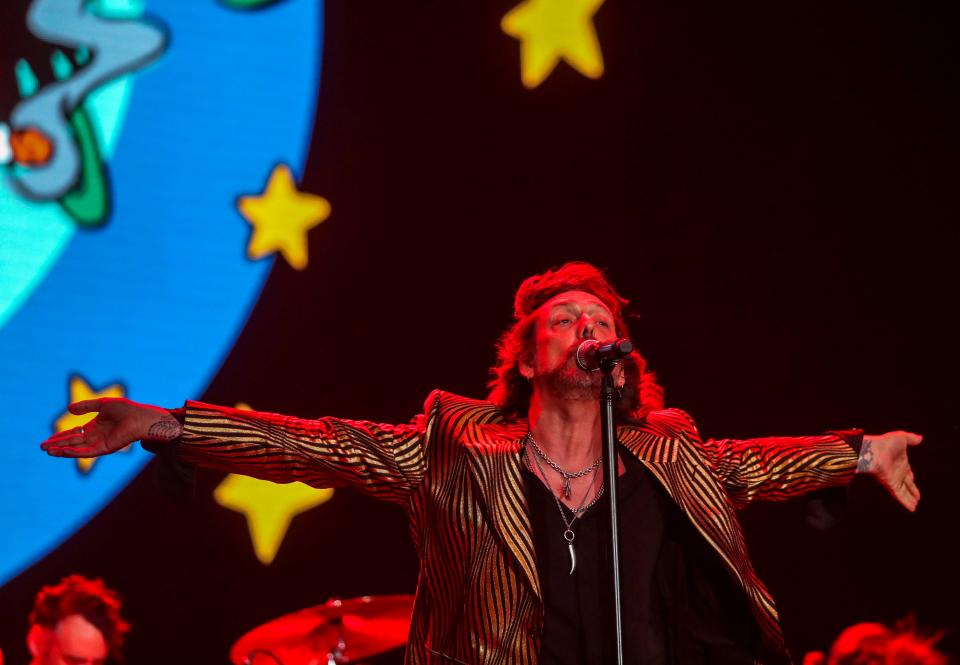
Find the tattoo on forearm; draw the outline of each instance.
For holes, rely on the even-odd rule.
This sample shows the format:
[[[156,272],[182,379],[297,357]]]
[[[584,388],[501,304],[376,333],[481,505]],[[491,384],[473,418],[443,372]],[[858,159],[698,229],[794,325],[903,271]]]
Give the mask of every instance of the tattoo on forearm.
[[[858,461],[857,472],[860,473],[864,473],[869,472],[872,468],[874,460],[873,441],[864,437],[861,447]]]
[[[165,416],[159,421],[155,423],[150,427],[146,438],[150,440],[163,441],[171,441],[179,437],[182,433],[182,426],[177,419],[171,416]]]

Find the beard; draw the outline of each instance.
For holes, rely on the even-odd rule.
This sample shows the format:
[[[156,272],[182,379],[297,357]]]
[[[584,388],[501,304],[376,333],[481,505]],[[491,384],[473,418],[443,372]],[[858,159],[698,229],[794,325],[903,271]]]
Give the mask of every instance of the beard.
[[[578,346],[573,346],[570,351],[566,360],[555,368],[539,377],[543,386],[562,399],[574,401],[594,401],[599,398],[601,382],[601,376],[599,371],[589,372],[583,370],[577,365],[575,356]]]

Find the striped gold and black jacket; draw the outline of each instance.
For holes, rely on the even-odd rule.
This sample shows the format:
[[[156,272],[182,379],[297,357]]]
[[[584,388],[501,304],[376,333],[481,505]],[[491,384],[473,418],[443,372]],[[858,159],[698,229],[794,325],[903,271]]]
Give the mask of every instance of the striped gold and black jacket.
[[[308,420],[187,402],[183,435],[177,447],[177,457],[184,462],[280,482],[300,481],[316,487],[352,486],[404,507],[421,564],[406,660],[410,665],[459,663],[493,665],[537,663],[543,619],[543,603],[521,473],[521,447],[529,424],[524,420],[507,422],[492,404],[435,391],[427,399],[423,413],[404,426],[329,418]],[[702,441],[690,416],[678,409],[651,412],[641,425],[618,427],[619,440],[654,476],[725,563],[743,591],[763,637],[766,653],[786,654],[773,599],[752,568],[735,510],[754,500],[779,500],[850,481],[856,469],[856,452],[837,436]]]

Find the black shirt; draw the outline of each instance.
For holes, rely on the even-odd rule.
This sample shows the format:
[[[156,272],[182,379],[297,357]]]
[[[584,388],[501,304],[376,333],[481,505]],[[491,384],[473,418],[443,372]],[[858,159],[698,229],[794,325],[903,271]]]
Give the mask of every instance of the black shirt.
[[[715,553],[642,464],[622,448],[625,472],[619,479],[621,531],[621,595],[625,663],[662,664],[753,663],[757,632],[743,595]],[[606,496],[573,523],[576,569],[570,575],[571,559],[563,534],[566,528],[555,499],[537,476],[525,467],[524,480],[545,607],[541,665],[598,665],[614,662],[610,618],[611,597],[607,558],[609,511]],[[565,507],[567,521],[573,513]]]

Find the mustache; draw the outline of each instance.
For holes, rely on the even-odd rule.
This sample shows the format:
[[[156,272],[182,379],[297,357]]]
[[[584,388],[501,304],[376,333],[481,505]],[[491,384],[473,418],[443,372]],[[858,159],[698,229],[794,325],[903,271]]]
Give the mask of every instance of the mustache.
[[[578,342],[574,342],[566,351],[564,357],[564,364],[568,364],[573,363],[579,370],[579,366],[576,361],[576,355],[582,341]]]

